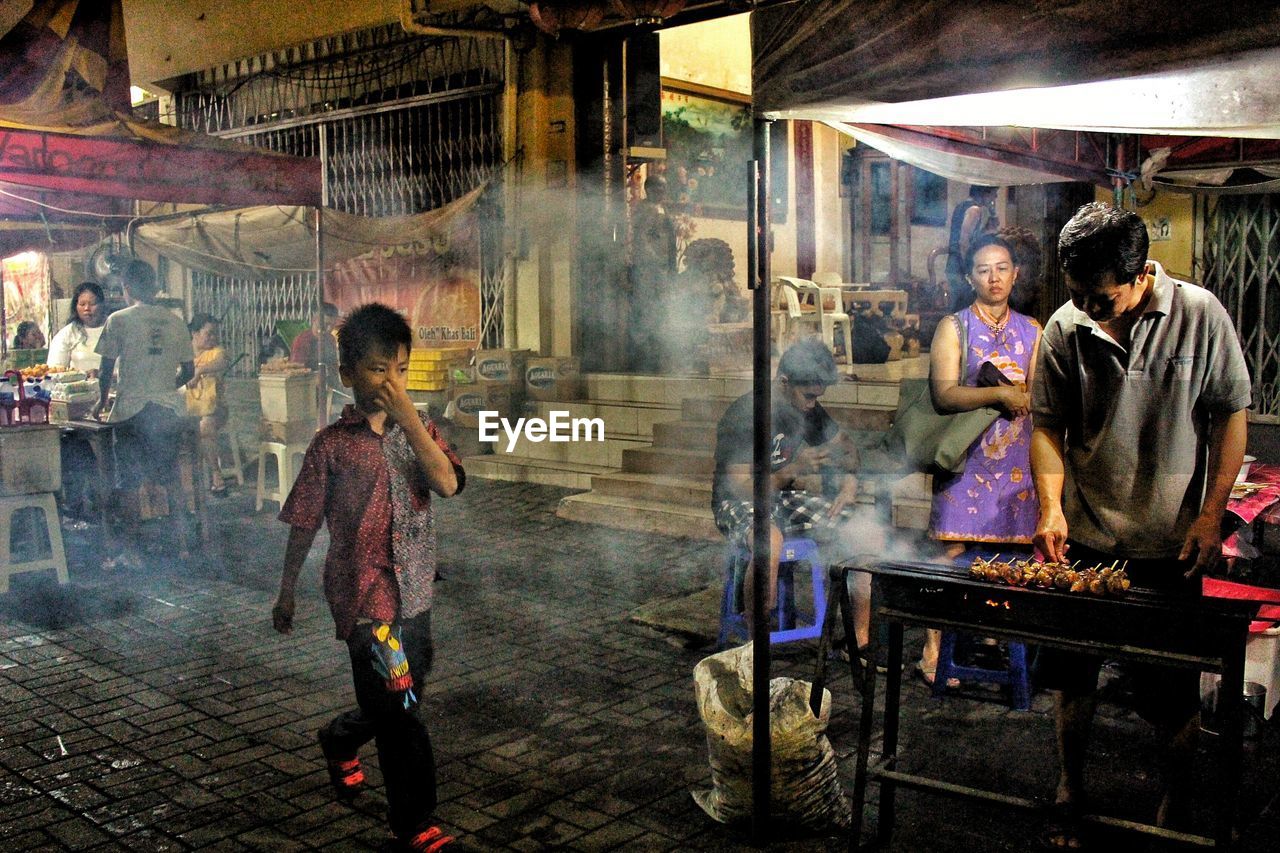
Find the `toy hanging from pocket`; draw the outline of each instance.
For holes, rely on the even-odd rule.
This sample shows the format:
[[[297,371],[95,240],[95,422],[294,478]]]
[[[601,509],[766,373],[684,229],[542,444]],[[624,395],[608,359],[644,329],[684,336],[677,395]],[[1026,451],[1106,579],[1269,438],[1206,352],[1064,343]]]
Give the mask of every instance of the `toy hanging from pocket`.
[[[410,672],[409,663],[403,649],[400,626],[377,622],[372,625],[371,663],[376,672],[384,679],[388,692],[403,692],[403,707],[407,710],[417,701],[413,689],[413,679]]]

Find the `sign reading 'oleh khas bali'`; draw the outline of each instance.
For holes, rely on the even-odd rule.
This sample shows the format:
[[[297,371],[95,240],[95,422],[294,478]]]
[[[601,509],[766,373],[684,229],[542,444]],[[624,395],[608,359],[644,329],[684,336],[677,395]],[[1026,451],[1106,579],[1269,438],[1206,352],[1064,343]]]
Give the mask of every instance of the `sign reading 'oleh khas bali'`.
[[[412,220],[412,241],[386,244],[353,259],[335,264],[327,280],[326,296],[345,314],[362,303],[377,301],[395,308],[405,315],[414,330],[414,349],[470,349],[478,346],[481,317],[479,239],[475,193],[463,199],[427,213],[408,217],[386,217],[388,235],[406,233],[405,223]]]

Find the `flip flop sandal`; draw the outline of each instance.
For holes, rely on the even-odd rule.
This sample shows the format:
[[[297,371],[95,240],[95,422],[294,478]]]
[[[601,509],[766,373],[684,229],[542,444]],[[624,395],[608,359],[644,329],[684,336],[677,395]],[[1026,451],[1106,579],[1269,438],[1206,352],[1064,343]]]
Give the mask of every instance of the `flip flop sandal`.
[[[927,669],[917,662],[914,670],[915,676],[927,686],[932,689],[935,683],[936,677],[936,669]],[[961,686],[961,682],[957,678],[948,678],[946,686],[946,690],[958,690]]]

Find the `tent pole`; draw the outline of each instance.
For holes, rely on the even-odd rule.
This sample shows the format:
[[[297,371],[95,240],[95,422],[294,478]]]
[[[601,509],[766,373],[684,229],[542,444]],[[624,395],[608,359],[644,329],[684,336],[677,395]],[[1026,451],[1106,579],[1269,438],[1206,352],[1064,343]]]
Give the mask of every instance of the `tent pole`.
[[[771,541],[771,482],[770,451],[771,447],[770,324],[770,262],[769,121],[757,119],[754,123],[754,148],[748,199],[749,251],[748,285],[753,291],[753,484],[753,580],[750,604],[753,620],[753,653],[752,688],[753,704],[752,789],[753,793],[752,840],[755,845],[767,844],[770,832],[771,741],[770,737],[769,690],[771,663],[769,638],[770,622],[767,606]]]
[[[318,392],[317,423],[319,427],[325,426],[327,422],[330,383],[328,374],[330,367],[325,361],[326,346],[321,336],[332,333],[325,328],[323,312],[324,297],[323,228],[323,209],[327,206],[329,193],[327,127],[322,121],[318,126],[318,138],[321,166],[321,194],[320,205],[314,210],[315,240],[316,293],[313,305],[312,328],[318,330],[315,340],[317,367],[317,388]]]

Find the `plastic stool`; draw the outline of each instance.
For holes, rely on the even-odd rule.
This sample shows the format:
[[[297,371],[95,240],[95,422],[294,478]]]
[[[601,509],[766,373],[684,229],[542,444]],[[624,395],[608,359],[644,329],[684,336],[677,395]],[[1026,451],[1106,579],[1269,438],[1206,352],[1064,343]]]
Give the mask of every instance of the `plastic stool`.
[[[1030,688],[1027,668],[1025,644],[1011,640],[1007,643],[1009,663],[1006,669],[994,669],[972,666],[960,666],[955,663],[955,654],[958,646],[966,646],[973,642],[971,637],[951,631],[943,631],[932,691],[934,697],[945,696],[947,679],[955,678],[961,681],[994,683],[1010,686],[1010,707],[1016,710],[1028,710],[1030,706]]]
[[[231,458],[232,466],[228,467],[222,464],[220,446],[218,455],[219,463],[219,473],[223,478],[234,477],[240,487],[244,485],[243,460],[237,434],[234,430],[223,429],[218,432],[218,438],[225,436],[228,440]]]
[[[53,493],[38,493],[0,498],[0,594],[8,592],[10,576],[22,572],[54,569],[59,584],[65,584],[69,581],[59,517]],[[17,512],[28,507],[42,510],[49,546],[49,556],[15,560],[12,545],[13,519]]]
[[[770,645],[820,637],[824,620],[826,570],[819,556],[817,545],[813,540],[805,538],[784,539],[781,551],[777,587],[777,604],[774,612],[778,621],[779,629],[770,632]],[[751,553],[730,543],[726,558],[726,581],[722,601],[720,627],[717,643],[719,648],[725,648],[733,638],[746,636],[746,622],[743,614],[737,612],[736,568],[739,562],[751,560]],[[813,591],[814,615],[812,624],[796,626],[793,564],[806,561],[810,565]]]
[[[308,444],[287,444],[276,442],[262,441],[259,446],[259,453],[255,511],[261,511],[264,501],[274,501],[282,506],[300,470],[300,464],[295,465],[294,460],[305,455]],[[265,482],[266,462],[268,455],[276,459],[277,484],[274,489],[268,489]]]

